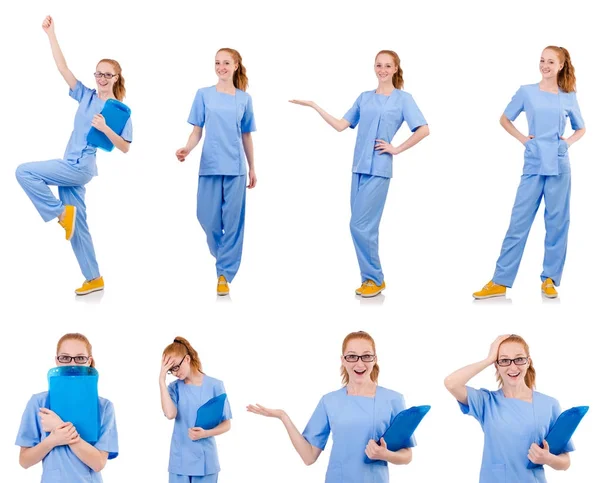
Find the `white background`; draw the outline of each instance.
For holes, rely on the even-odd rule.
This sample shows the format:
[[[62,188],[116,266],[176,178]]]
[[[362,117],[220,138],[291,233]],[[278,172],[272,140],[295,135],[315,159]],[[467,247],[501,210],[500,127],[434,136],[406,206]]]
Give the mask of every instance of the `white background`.
[[[477,481],[484,436],[475,420],[463,416],[443,385],[443,378],[454,369],[487,356],[489,343],[500,333],[520,333],[530,342],[540,391],[558,398],[564,409],[578,404],[593,406],[576,434],[571,470],[562,474],[546,471],[550,482],[582,482],[594,477],[593,433],[598,431],[597,344],[590,332],[597,331],[598,251],[598,65],[593,37],[598,28],[589,2],[506,1],[501,8],[478,2],[333,2],[171,2],[15,2],[1,7],[2,91],[0,190],[3,223],[0,280],[3,359],[7,376],[0,405],[5,421],[0,439],[1,481],[38,482],[42,466],[21,470],[14,441],[22,412],[31,394],[46,390],[45,372],[52,366],[56,341],[67,331],[81,331],[91,339],[101,377],[100,392],[116,406],[121,454],[102,471],[106,482],[166,481],[171,425],[161,414],[157,380],[161,350],[178,334],[186,337],[198,348],[207,373],[225,381],[235,418],[231,432],[218,438],[222,482],[323,482],[328,453],[311,468],[304,468],[279,422],[244,413],[245,404],[257,402],[286,409],[301,430],[322,394],[338,388],[340,342],[350,330],[370,331],[378,343],[382,385],[403,392],[409,405],[431,404],[433,408],[418,430],[413,464],[391,468],[391,482]],[[508,222],[523,163],[523,148],[498,125],[499,117],[519,85],[538,81],[538,56],[548,43],[568,47],[577,71],[578,98],[589,133],[571,149],[573,188],[569,254],[558,301],[546,301],[539,294],[544,231],[541,215],[534,224],[518,278],[506,299],[474,303],[470,295],[490,279]],[[55,68],[41,22],[49,12],[55,18],[57,35],[72,72],[91,88],[97,60],[112,56],[122,63],[134,127],[134,141],[130,153],[98,153],[100,176],[88,184],[88,217],[107,291],[77,299],[72,292],[83,281],[74,257],[56,222],[44,224],[13,176],[18,163],[61,157],[68,139],[77,106]],[[248,70],[258,129],[254,136],[258,186],[248,194],[244,258],[230,298],[216,300],[214,264],[195,216],[199,148],[181,165],[173,152],[185,144],[191,128],[186,122],[196,88],[214,84],[214,52],[226,45],[240,50]],[[363,90],[375,89],[374,56],[380,49],[395,49],[401,57],[406,84],[430,124],[431,137],[397,158],[381,229],[380,253],[388,286],[385,295],[368,301],[353,296],[360,277],[348,228],[351,162],[356,132],[335,133],[310,109],[286,103],[289,98],[312,99],[340,118]],[[496,388],[492,368],[471,382],[477,387]],[[405,125],[396,138],[396,145],[410,135]],[[524,115],[516,123],[526,133]]]

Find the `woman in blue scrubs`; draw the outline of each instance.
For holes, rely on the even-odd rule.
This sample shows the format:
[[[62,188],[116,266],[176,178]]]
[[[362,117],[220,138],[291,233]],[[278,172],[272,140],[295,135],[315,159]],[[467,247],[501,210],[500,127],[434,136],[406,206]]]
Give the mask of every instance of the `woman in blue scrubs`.
[[[42,392],[31,397],[24,412],[15,445],[21,446],[19,461],[23,468],[28,468],[42,462],[42,483],[99,483],[103,481],[100,473],[108,460],[116,458],[118,454],[118,440],[114,408],[112,402],[99,397],[100,433],[98,441],[92,445],[82,439],[73,424],[67,421],[63,422],[57,414],[48,409],[48,392]],[[71,333],[62,337],[57,345],[56,366],[82,366],[95,367],[91,344],[83,334]]]
[[[46,161],[21,164],[16,171],[17,179],[45,222],[57,218],[66,233],[66,239],[70,241],[85,280],[82,286],[74,291],[78,295],[84,295],[104,289],[104,282],[99,270],[92,240],[87,222],[85,198],[86,186],[97,174],[96,159],[96,148],[87,144],[87,135],[92,126],[104,133],[113,144],[124,153],[128,152],[132,137],[131,119],[128,121],[121,135],[117,134],[108,126],[100,113],[107,99],[123,99],[125,95],[125,86],[120,65],[113,59],[104,59],[99,62],[94,73],[97,90],[86,87],[75,77],[68,67],[57,40],[55,32],[53,19],[48,16],[41,25],[48,36],[53,56],[58,70],[70,88],[69,95],[79,103],[74,123],[74,128],[63,158]],[[58,200],[48,186],[58,186]]]
[[[365,331],[348,334],[342,345],[341,368],[343,387],[322,397],[304,431],[300,433],[284,410],[266,408],[260,405],[248,405],[247,410],[253,413],[281,420],[287,431],[293,446],[307,466],[313,464],[324,449],[331,432],[333,443],[325,483],[385,483],[389,481],[388,463],[399,465],[410,464],[413,450],[409,447],[395,452],[389,451],[382,437],[396,415],[405,409],[404,398],[401,394],[378,385],[379,366],[378,366],[374,340]],[[365,463],[365,455],[375,462]],[[415,445],[413,438],[411,446]]]
[[[216,259],[217,285],[217,295],[229,294],[229,283],[233,281],[241,262],[244,231],[246,188],[255,188],[257,180],[254,165],[254,157],[251,133],[256,130],[251,96],[245,92],[248,85],[248,80],[241,56],[236,50],[225,48],[217,52],[215,60],[215,71],[218,77],[217,85],[198,89],[187,121],[194,126],[186,146],[175,151],[177,159],[182,163],[199,142],[205,128],[206,136],[202,151],[198,182],[197,207],[197,217],[206,235],[210,253]]]
[[[293,100],[292,103],[311,107],[316,110],[327,123],[339,132],[349,127],[353,129],[358,125],[358,131],[354,155],[351,194],[351,213],[350,228],[360,268],[362,285],[356,290],[356,294],[365,297],[373,297],[385,290],[385,283],[378,252],[379,227],[392,174],[393,156],[402,153],[419,142],[429,134],[429,127],[412,96],[403,90],[403,73],[398,55],[394,51],[383,50],[377,54],[375,61],[375,71],[378,81],[377,89],[362,93],[351,108],[342,119],[338,119],[329,114],[312,101]],[[396,147],[390,144],[404,121],[413,133],[405,142]]]
[[[536,376],[528,345],[519,335],[504,335],[497,338],[491,346],[487,358],[458,370],[446,378],[445,384],[450,393],[456,398],[463,413],[473,416],[480,424],[484,433],[483,458],[479,483],[513,482],[526,483],[545,483],[546,479],[543,466],[528,470],[528,462],[551,467],[556,470],[567,470],[570,465],[569,452],[574,449],[570,441],[565,452],[559,455],[551,454],[547,443],[544,439],[562,411],[557,400],[534,390]],[[474,388],[467,386],[468,381],[491,365],[495,367],[499,389],[495,391]]]
[[[568,149],[585,134],[585,129],[575,91],[575,72],[567,49],[550,45],[542,53],[539,66],[542,78],[539,83],[521,86],[505,110],[500,121],[505,130],[525,146],[523,175],[518,189],[509,227],[503,243],[492,280],[479,291],[473,294],[474,298],[481,299],[505,295],[507,287],[512,287],[519,267],[529,232],[542,199],[544,197],[545,209],[544,216],[546,231],[541,292],[546,297],[555,299],[558,295],[555,287],[560,285],[566,256],[570,214],[571,176]],[[529,135],[524,135],[512,123],[523,110],[527,116]],[[563,137],[568,119],[574,132],[569,138]]]
[[[211,399],[225,393],[224,383],[201,372],[202,367],[198,354],[187,340],[177,336],[172,343],[164,349],[159,380],[162,407],[164,415],[170,420],[175,420],[171,443],[169,463],[169,483],[217,483],[220,468],[215,437],[229,431],[232,417],[229,401],[225,401],[221,423],[213,429],[206,429],[195,426],[197,412],[199,408]],[[167,374],[171,374],[178,378],[167,386],[166,381]]]

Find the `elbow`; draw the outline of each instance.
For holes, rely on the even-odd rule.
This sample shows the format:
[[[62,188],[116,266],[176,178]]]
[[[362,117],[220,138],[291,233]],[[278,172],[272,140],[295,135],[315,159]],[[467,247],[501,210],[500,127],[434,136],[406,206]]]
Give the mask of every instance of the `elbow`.
[[[504,113],[500,116],[499,122],[502,127],[504,127],[508,124],[506,123],[510,123],[510,122]]]
[[[580,129],[577,131],[581,133],[580,137],[581,136],[582,137],[586,132],[586,128],[585,127]]]
[[[121,147],[121,151],[124,153],[128,153],[130,149],[130,143],[126,141],[125,140],[125,144]]]
[[[413,453],[411,448],[409,448],[407,449],[406,458],[403,464],[407,465],[411,463],[413,458]]]
[[[427,137],[430,133],[430,129],[428,125],[424,125],[419,128],[419,132],[420,130],[422,133],[423,138]]]
[[[308,458],[302,457],[303,461],[306,466],[310,466],[314,464],[315,463],[317,458],[316,458],[313,456],[312,456]]]
[[[225,420],[223,423],[223,432],[228,432],[231,428],[231,420]]]
[[[23,456],[20,456],[19,459],[19,465],[24,469],[28,469],[31,465]]]
[[[454,387],[452,383],[451,377],[446,377],[444,380],[444,385],[448,391],[452,391],[453,387]]]
[[[90,468],[96,473],[100,473],[103,470],[106,465],[106,459],[103,459],[102,461],[95,464]]]
[[[177,414],[177,410],[176,409],[172,411],[164,411],[163,413],[165,417],[169,420],[172,420],[176,418]]]

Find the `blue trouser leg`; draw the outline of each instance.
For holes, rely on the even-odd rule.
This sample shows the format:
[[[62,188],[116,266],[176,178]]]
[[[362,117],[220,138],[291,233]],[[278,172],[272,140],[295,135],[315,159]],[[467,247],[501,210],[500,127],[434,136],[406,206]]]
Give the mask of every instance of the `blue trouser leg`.
[[[200,476],[194,476],[180,475],[172,473],[169,473],[169,483],[218,483],[218,473],[208,475]]]
[[[362,281],[369,279],[373,280],[377,285],[381,285],[384,279],[378,252],[378,243],[379,227],[386,200],[390,179],[382,177],[353,173],[351,192],[351,213],[350,228],[360,268]]]
[[[502,245],[501,252],[496,265],[496,269],[492,280],[497,284],[512,287],[520,264],[528,236],[544,192],[545,176],[531,175],[522,175],[511,216],[510,224]]]
[[[556,286],[560,286],[566,256],[568,233],[570,222],[570,203],[571,181],[570,173],[565,173],[560,175],[547,177],[544,191],[545,211],[544,215],[546,231],[545,244],[545,253],[541,277],[542,281],[550,277]]]
[[[241,262],[244,232],[245,212],[246,176],[199,176],[197,215],[199,221],[206,235],[210,252],[216,259],[217,276],[223,275],[229,283],[234,280]]]

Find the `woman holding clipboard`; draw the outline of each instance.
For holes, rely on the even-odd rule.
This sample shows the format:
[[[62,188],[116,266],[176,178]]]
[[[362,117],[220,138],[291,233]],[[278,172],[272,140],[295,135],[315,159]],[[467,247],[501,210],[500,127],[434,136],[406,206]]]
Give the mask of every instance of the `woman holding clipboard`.
[[[159,380],[162,410],[167,419],[175,421],[172,437],[169,464],[169,483],[217,483],[220,468],[215,437],[230,430],[232,414],[222,382],[203,373],[201,363],[197,352],[184,337],[177,337],[164,349]],[[197,427],[196,422],[207,412],[214,413],[207,419],[216,419],[210,427]],[[167,386],[166,379],[168,373],[178,378]],[[212,403],[220,400],[220,406]]]
[[[119,63],[111,59],[103,59],[95,66],[96,89],[91,89],[83,85],[73,74],[68,67],[57,40],[53,18],[47,16],[41,26],[48,36],[56,66],[69,87],[69,95],[79,103],[74,122],[74,128],[63,158],[46,161],[21,164],[16,171],[17,179],[45,222],[56,218],[65,231],[66,239],[70,241],[85,280],[82,286],[75,291],[77,295],[83,295],[104,289],[104,282],[99,270],[92,240],[86,219],[85,186],[97,175],[96,158],[96,147],[88,144],[87,136],[92,127],[104,134],[112,144],[124,153],[128,152],[132,137],[131,119],[128,119],[122,132],[118,135],[107,125],[104,117],[100,114],[107,100],[114,99],[121,101],[125,95],[125,84]],[[48,186],[58,186],[58,200]]]
[[[294,447],[306,465],[314,464],[326,446],[330,432],[333,438],[333,445],[325,481],[329,483],[385,483],[389,481],[388,463],[399,465],[409,464],[412,459],[412,446],[416,445],[412,437],[406,448],[391,452],[382,437],[396,415],[405,409],[404,398],[401,394],[378,385],[379,368],[373,338],[364,331],[349,334],[343,341],[341,358],[343,387],[322,397],[302,434],[283,410],[269,409],[259,405],[248,405],[248,411],[260,415],[280,419],[284,425]]]

